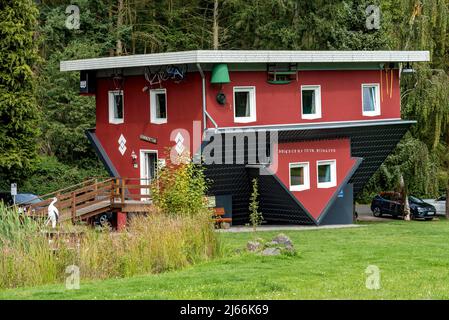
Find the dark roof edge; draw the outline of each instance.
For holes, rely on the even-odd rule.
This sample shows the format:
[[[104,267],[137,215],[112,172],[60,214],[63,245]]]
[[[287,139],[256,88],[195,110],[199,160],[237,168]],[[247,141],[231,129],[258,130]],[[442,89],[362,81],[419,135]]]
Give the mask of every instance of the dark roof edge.
[[[268,175],[272,176],[276,181],[287,193],[299,207],[303,209],[307,216],[312,220],[315,225],[318,225],[318,222],[303,205],[293,194],[287,187],[278,177],[277,175],[273,173],[270,169],[264,166],[260,166],[259,168],[264,171],[268,173]],[[258,167],[256,166],[247,166],[247,168],[251,169],[255,169]]]
[[[103,164],[111,177],[117,177],[119,176],[118,172],[107,154],[104,149],[95,132],[96,128],[89,128],[91,129],[86,129],[85,132],[86,136],[93,147],[96,153],[100,160]]]
[[[360,165],[362,163],[363,159],[359,157],[355,158],[352,158],[356,160],[356,162],[351,169],[349,173],[348,173],[343,181],[337,189],[329,200],[326,206],[323,210],[321,214],[316,220],[317,220],[317,224],[320,225],[322,221],[327,215],[329,211],[329,210],[335,201],[340,191],[345,187],[352,177]]]

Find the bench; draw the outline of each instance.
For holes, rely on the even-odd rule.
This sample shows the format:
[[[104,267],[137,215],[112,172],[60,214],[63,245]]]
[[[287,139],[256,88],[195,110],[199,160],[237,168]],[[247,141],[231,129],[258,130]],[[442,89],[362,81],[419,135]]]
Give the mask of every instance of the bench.
[[[230,218],[222,217],[225,215],[225,211],[224,208],[220,207],[216,207],[218,208],[214,208],[214,211],[213,218],[216,225],[216,227],[220,228],[222,227],[222,223],[225,222],[231,224],[232,222],[232,218]]]

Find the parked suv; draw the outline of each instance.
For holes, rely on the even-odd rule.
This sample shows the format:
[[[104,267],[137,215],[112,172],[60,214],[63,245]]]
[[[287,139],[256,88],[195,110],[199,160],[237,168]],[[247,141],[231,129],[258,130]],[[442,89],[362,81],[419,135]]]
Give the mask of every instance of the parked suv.
[[[371,206],[371,210],[376,218],[386,214],[396,217],[403,215],[403,201],[400,193],[396,192],[383,192],[382,194],[376,195],[372,201]],[[412,196],[408,197],[411,216],[412,219],[419,219],[432,220],[436,214],[436,210],[434,206],[425,202],[419,198]]]

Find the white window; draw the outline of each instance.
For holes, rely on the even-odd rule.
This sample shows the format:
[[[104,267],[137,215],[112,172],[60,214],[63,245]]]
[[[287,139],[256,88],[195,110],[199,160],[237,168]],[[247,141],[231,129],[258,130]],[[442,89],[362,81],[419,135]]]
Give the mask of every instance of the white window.
[[[108,92],[109,116],[109,123],[118,124],[123,123],[124,121],[124,98],[123,91],[121,90],[116,90],[114,91],[110,91]]]
[[[310,189],[310,181],[309,162],[304,162],[300,163],[289,163],[290,189],[292,191],[300,191]]]
[[[380,95],[379,84],[362,84],[362,108],[364,116],[376,116],[380,115]]]
[[[317,187],[320,188],[328,188],[335,187],[337,184],[336,161],[337,160],[324,160],[322,161],[317,161]]]
[[[234,87],[234,97],[233,101],[234,105],[234,122],[239,123],[243,123],[252,122],[256,121],[256,100],[255,87]]]
[[[150,90],[150,119],[151,123],[160,124],[167,123],[167,106],[166,89],[157,89],[153,90]]]
[[[303,119],[314,119],[321,118],[321,87],[318,85],[305,85],[301,87],[301,114]]]

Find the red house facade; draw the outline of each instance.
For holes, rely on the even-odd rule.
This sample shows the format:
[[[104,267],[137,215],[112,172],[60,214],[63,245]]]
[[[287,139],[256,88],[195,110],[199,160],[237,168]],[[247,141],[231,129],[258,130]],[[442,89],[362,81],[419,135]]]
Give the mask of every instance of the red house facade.
[[[252,179],[258,178],[261,210],[267,223],[323,224],[352,223],[353,199],[393,149],[414,121],[401,120],[400,91],[400,80],[403,63],[429,61],[429,53],[425,51],[190,51],[68,61],[61,62],[61,71],[80,71],[80,89],[82,94],[94,95],[96,99],[96,128],[88,131],[87,135],[109,172],[113,176],[150,180],[155,178],[155,165],[162,164],[187,151],[197,161],[201,157],[206,167],[206,173],[212,182],[210,192],[218,206],[223,206],[236,225],[248,222],[248,206]]]

